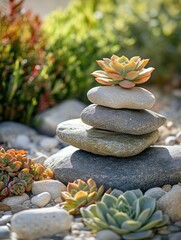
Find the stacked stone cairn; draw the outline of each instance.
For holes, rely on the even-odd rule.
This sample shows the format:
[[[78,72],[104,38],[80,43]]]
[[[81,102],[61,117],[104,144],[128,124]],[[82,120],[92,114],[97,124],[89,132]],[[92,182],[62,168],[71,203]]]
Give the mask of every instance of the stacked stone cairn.
[[[158,140],[159,136],[158,128],[166,121],[165,117],[150,110],[153,106],[155,102],[155,98],[153,94],[144,88],[134,86],[137,84],[141,84],[145,82],[149,79],[154,68],[151,67],[146,69],[145,66],[149,60],[145,59],[141,60],[139,56],[134,57],[129,60],[126,56],[119,57],[114,54],[111,59],[105,58],[97,62],[103,70],[94,71],[92,75],[96,77],[96,81],[106,86],[100,86],[90,89],[87,94],[89,101],[93,103],[87,107],[82,111],[80,119],[74,119],[59,124],[57,130],[57,134],[63,141],[80,149],[94,154],[119,157],[128,157],[136,155],[143,151]]]

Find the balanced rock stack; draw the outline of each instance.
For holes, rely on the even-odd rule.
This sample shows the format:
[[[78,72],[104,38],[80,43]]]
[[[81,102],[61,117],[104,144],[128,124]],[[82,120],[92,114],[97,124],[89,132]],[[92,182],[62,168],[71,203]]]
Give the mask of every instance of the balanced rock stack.
[[[145,59],[141,60],[139,56],[133,57],[130,60],[124,56],[120,57],[113,55],[111,59],[105,58],[103,60],[97,61],[103,70],[95,71],[92,75],[96,77],[96,81],[107,86],[103,86],[95,87],[89,90],[87,95],[89,100],[93,103],[83,110],[81,114],[81,119],[70,120],[59,124],[57,130],[57,134],[63,141],[80,149],[94,154],[121,157],[126,157],[133,156],[138,154],[156,142],[159,136],[158,128],[166,121],[165,117],[150,110],[155,102],[155,98],[153,94],[144,88],[134,86],[137,84],[141,84],[145,82],[149,79],[154,68],[144,68],[149,60]]]

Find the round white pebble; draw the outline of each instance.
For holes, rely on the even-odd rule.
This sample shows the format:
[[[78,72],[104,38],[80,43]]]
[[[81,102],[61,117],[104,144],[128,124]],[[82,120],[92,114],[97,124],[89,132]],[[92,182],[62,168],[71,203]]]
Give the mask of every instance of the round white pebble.
[[[166,138],[165,143],[167,145],[171,145],[171,146],[175,144],[176,138],[175,136],[170,136]]]
[[[49,151],[57,147],[57,146],[59,142],[56,138],[49,138],[48,137],[44,138],[42,141],[41,139],[40,145],[43,149]]]
[[[49,192],[51,195],[52,199],[56,199],[56,198],[61,196],[61,192],[66,190],[66,186],[64,184],[57,180],[43,180],[39,181],[34,181],[32,185],[32,191],[33,195],[37,195],[44,192]]]
[[[29,147],[30,141],[29,137],[28,136],[23,134],[19,134],[16,138],[14,142],[14,146],[17,147],[23,148],[27,149]]]
[[[41,193],[35,196],[31,199],[31,203],[39,207],[43,207],[47,205],[51,199],[51,196],[49,192],[44,192],[42,193]]]
[[[46,237],[66,231],[70,229],[72,221],[72,217],[68,214],[68,212],[64,210],[57,207],[50,207],[48,208],[40,208],[22,211],[14,215],[11,220],[11,226],[12,232],[15,232],[18,238],[27,240],[38,239],[42,237]]]

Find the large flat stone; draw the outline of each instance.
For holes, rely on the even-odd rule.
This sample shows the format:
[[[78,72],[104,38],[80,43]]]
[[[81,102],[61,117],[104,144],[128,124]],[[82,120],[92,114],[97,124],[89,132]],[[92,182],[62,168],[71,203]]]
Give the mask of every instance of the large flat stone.
[[[81,115],[81,119],[83,122],[96,128],[129,134],[138,135],[146,134],[154,131],[160,127],[160,126],[166,122],[166,118],[165,117],[150,110],[143,110],[121,109],[113,109],[106,107],[100,106],[95,104],[91,104],[82,111]]]
[[[118,133],[110,131],[102,130],[90,127],[82,122],[81,119],[73,119],[75,120],[70,120],[59,124],[57,130],[57,134],[61,140],[73,146],[92,153],[101,155],[121,157],[126,157],[133,156],[141,152],[152,144],[154,144],[157,140],[159,135],[157,130],[153,132],[146,134],[137,136],[128,134]]]
[[[95,87],[89,90],[87,94],[89,101],[95,104],[117,109],[125,108],[132,109],[151,109],[153,106],[155,102],[155,98],[153,94],[147,90],[143,88],[139,87],[135,87],[130,89],[125,89],[119,86],[98,86],[100,87]]]
[[[57,125],[61,122],[71,119],[77,118],[79,117],[81,112],[85,107],[85,105],[79,101],[77,100],[72,100],[67,100],[62,102],[54,107],[47,110],[43,112],[36,115],[35,117],[36,121],[40,124],[37,125],[37,129],[44,134],[51,135],[49,136],[54,136],[56,132]]]
[[[55,173],[55,177],[62,182],[66,183],[70,181],[71,182],[79,178],[86,180],[91,177],[100,185],[103,184],[107,187],[116,188],[124,191],[132,189],[141,188],[143,191],[153,187],[158,187],[167,184],[175,184],[179,182],[181,178],[181,146],[158,146],[150,147],[140,154],[136,156],[127,158],[123,158],[100,156],[83,151],[71,146],[70,146],[63,149],[50,157],[45,161],[45,165],[51,168]]]

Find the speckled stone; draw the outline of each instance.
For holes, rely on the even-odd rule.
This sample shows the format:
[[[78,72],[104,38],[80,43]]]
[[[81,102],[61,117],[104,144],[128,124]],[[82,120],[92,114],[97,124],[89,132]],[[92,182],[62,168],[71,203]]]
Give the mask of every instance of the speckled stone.
[[[154,198],[157,200],[160,198],[165,194],[167,193],[163,190],[163,189],[159,187],[154,187],[156,188],[152,188],[146,191],[144,195],[147,196]]]
[[[96,235],[96,239],[99,240],[120,240],[120,236],[114,232],[110,230],[101,230],[103,231],[99,231]]]
[[[95,104],[107,107],[118,109],[124,108],[133,109],[151,109],[153,106],[155,102],[155,98],[153,94],[147,90],[143,88],[139,87],[135,87],[130,89],[126,89],[122,88],[119,86],[99,86],[93,88],[88,91],[87,96],[90,102],[91,102]]]
[[[37,239],[41,237],[47,237],[70,229],[72,218],[68,213],[68,212],[64,210],[57,207],[52,207],[48,208],[41,208],[29,210],[26,210],[18,213],[14,215],[11,221],[11,227],[13,232],[15,232],[20,239],[26,239],[28,240]]]
[[[85,124],[101,129],[106,130],[123,133],[136,135],[140,135],[149,133],[154,131],[160,127],[161,125],[165,123],[166,119],[165,117],[150,110],[142,110],[120,109],[112,109],[107,107],[99,106],[95,104],[91,104],[81,112],[81,119]]]
[[[9,221],[10,223],[11,217],[12,219],[12,214],[8,215],[5,215],[0,218],[0,226],[2,225],[6,225]]]
[[[88,152],[101,155],[121,157],[128,157],[136,155],[140,153],[151,145],[155,143],[159,137],[158,130],[147,134],[137,136],[128,134],[117,133],[110,131],[102,130],[93,128],[85,124],[79,119],[73,119],[75,120],[70,120],[59,124],[57,128],[57,134],[60,139],[69,144],[73,146],[81,149]]]
[[[31,203],[34,204],[39,207],[43,207],[49,203],[51,199],[51,194],[48,192],[45,192],[41,193],[33,197],[32,196]]]
[[[181,240],[181,232],[177,233],[176,233],[168,240]]]
[[[0,226],[0,239],[7,240],[5,239],[10,239],[10,229],[6,226]]]
[[[52,198],[54,199],[61,196],[61,192],[66,190],[66,186],[62,183],[60,181],[54,180],[50,179],[52,180],[45,180],[37,181],[33,182],[32,187],[32,191],[33,195],[37,195],[43,192],[47,192],[51,194]]]
[[[3,203],[8,205],[11,206],[16,204],[20,204],[29,199],[29,196],[25,193],[24,192],[21,196],[17,196],[7,197],[1,201],[3,202]]]
[[[55,177],[66,184],[80,178],[85,181],[91,177],[96,181],[98,185],[104,185],[106,188],[119,189],[123,191],[139,188],[145,191],[153,187],[162,186],[167,183],[174,184],[179,182],[181,178],[181,173],[180,169],[181,163],[181,146],[158,146],[150,147],[140,154],[134,157],[124,158],[101,156],[82,151],[74,147],[69,146],[48,158],[45,162],[46,166],[51,168],[55,173]]]
[[[11,209],[12,208],[8,205],[4,203],[0,202],[0,211],[10,211]]]
[[[167,214],[169,215],[169,216],[172,221],[181,221],[181,207],[180,203],[181,197],[181,188],[178,184],[178,186],[174,188],[167,193],[161,197],[157,203],[158,203],[158,207]]]

